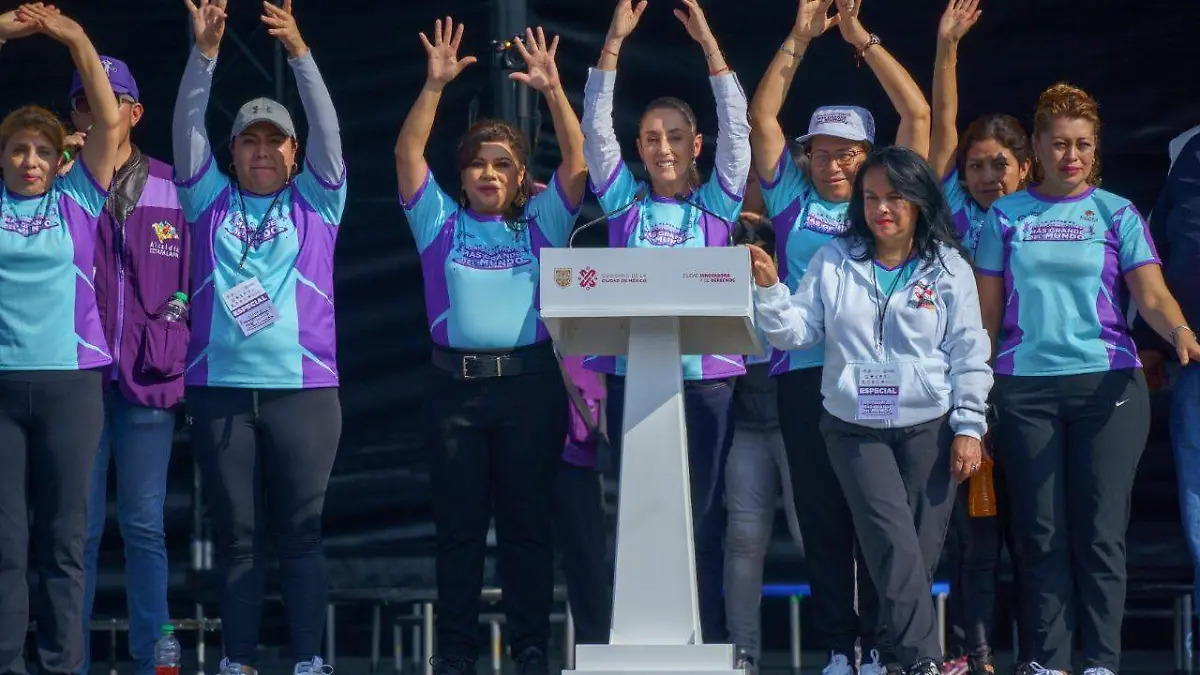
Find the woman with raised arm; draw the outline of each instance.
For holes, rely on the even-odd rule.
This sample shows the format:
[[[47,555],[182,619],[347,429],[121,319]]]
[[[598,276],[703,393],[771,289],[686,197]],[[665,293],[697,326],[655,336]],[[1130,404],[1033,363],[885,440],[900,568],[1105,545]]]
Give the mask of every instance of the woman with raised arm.
[[[1124,302],[1132,299],[1147,324],[1176,348],[1181,365],[1200,358],[1200,345],[1167,287],[1147,225],[1130,200],[1099,188],[1099,106],[1087,92],[1068,84],[1056,84],[1041,94],[1034,118],[1035,185],[997,200],[990,208],[978,242],[975,265],[983,322],[994,343],[996,383],[992,401],[996,409],[994,444],[998,463],[1005,467],[1007,499],[1019,552],[1017,557],[1023,648],[1017,675],[1071,670],[1077,631],[1085,675],[1111,675],[1119,671],[1126,586],[1126,536],[1134,478],[1149,433],[1150,409],[1146,380],[1124,314]]]
[[[1024,188],[1031,171],[1031,151],[1028,136],[1018,120],[1007,114],[988,114],[971,121],[960,139],[957,127],[958,100],[957,55],[959,42],[980,18],[979,0],[950,0],[939,24],[932,96],[930,163],[942,178],[942,185],[953,216],[954,227],[968,253],[973,256],[986,213],[996,199]],[[949,658],[953,660],[950,667],[966,669],[969,675],[988,675],[994,671],[990,643],[995,615],[995,583],[1002,536],[1001,517],[972,517],[969,512],[969,484],[960,486],[950,527],[955,535],[947,545],[952,547],[951,598],[955,611]],[[1007,500],[999,500],[999,508],[1008,508]],[[998,480],[1004,475],[999,469],[995,474]]]
[[[1015,117],[1005,114],[987,114],[970,122],[960,139],[957,127],[958,101],[957,65],[958,44],[980,17],[979,0],[950,0],[939,25],[933,86],[930,151],[930,165],[943,176],[943,187],[954,217],[955,228],[968,252],[973,256],[987,210],[996,199],[1024,188],[1030,175],[1032,157],[1027,133]]]
[[[519,130],[500,120],[477,121],[460,140],[456,162],[461,186],[456,199],[441,188],[424,155],[444,88],[476,59],[457,57],[464,29],[448,17],[436,22],[432,38],[419,34],[428,56],[427,79],[404,122],[395,149],[400,199],[421,256],[434,367],[426,389],[428,435],[431,453],[437,547],[438,653],[433,662],[436,675],[474,673],[478,651],[478,616],[489,523],[494,511],[509,641],[519,674],[546,675],[553,586],[553,494],[569,418],[564,383],[549,335],[537,315],[541,249],[566,246],[584,194],[586,174],[580,125],[562,88],[555,60],[558,37],[548,44],[540,26],[515,44],[529,69],[509,77],[540,92],[549,106],[562,160],[546,188],[533,197],[529,141]]]
[[[855,178],[875,140],[875,120],[869,111],[855,106],[821,106],[812,114],[807,134],[798,137],[803,153],[800,163],[794,160],[779,120],[787,93],[810,43],[836,25],[855,55],[873,71],[901,118],[896,143],[924,156],[929,146],[929,104],[911,76],[860,23],[861,1],[837,0],[837,14],[828,15],[834,0],[800,0],[794,27],[778,49],[756,91],[751,106],[755,165],[770,218],[775,225],[780,279],[794,291],[816,251],[848,228],[847,208]],[[863,675],[879,675],[883,664],[873,651],[878,600],[861,564],[858,568],[858,611],[855,602],[854,530],[850,512],[820,437],[811,433],[820,419],[823,349],[818,345],[811,349],[774,352],[772,374],[777,376],[781,429],[789,458],[797,513],[803,535],[815,622],[831,657],[823,675],[852,675],[856,640],[862,638]]]
[[[609,217],[608,238],[611,247],[690,247],[727,246],[740,211],[750,164],[749,126],[745,93],[721,52],[697,0],[681,0],[683,7],[673,13],[703,50],[709,78],[716,100],[719,125],[712,178],[702,183],[695,163],[703,143],[692,108],[682,100],[666,97],[652,100],[640,119],[636,146],[649,181],[638,181],[623,159],[613,124],[613,95],[620,46],[636,26],[647,3],[619,0],[596,67],[590,70],[586,86],[583,119],[586,158],[593,190]],[[732,378],[746,373],[741,355],[688,355],[683,357],[684,395],[700,616],[704,642],[720,642],[726,639],[723,587],[723,537],[726,525],[724,467],[731,440]],[[614,450],[619,451],[625,393],[625,357],[592,357],[585,361],[586,367],[608,373],[609,428],[613,430]]]
[[[42,672],[75,675],[84,663],[83,608],[84,590],[83,553],[89,480],[103,425],[101,369],[111,363],[91,281],[98,222],[114,174],[119,136],[119,106],[98,54],[81,26],[54,8],[38,3],[0,14],[0,43],[40,33],[68,47],[95,121],[79,160],[61,178],[57,173],[64,160],[65,125],[49,111],[35,106],[17,107],[0,122],[0,174],[0,374],[0,552],[0,669],[21,663],[33,606]],[[31,557],[36,560],[39,584],[31,603],[26,567]]]
[[[220,609],[224,650],[222,675],[257,672],[252,666],[258,643],[264,591],[264,539],[274,540],[297,675],[326,670],[320,655],[328,584],[321,529],[324,499],[341,431],[333,294],[333,253],[346,196],[346,177],[337,117],[327,88],[291,12],[291,0],[279,6],[263,1],[261,20],[286,50],[309,126],[307,152],[301,169],[299,139],[288,109],[265,97],[245,103],[236,115],[229,141],[232,163],[229,176],[218,169],[204,121],[226,18],[226,0],[186,0],[196,40],[181,82],[174,115],[173,145],[180,200],[193,235],[191,333],[185,380],[193,444],[213,514],[222,582]]]

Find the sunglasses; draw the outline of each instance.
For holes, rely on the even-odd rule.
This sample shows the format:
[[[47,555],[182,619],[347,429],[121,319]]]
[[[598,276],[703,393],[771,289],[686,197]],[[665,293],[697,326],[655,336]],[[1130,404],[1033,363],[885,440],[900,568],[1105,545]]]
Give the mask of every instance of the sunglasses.
[[[72,110],[78,114],[91,114],[91,108],[86,96],[81,95],[72,99],[71,104]],[[121,94],[116,96],[116,100],[119,107],[124,104],[128,104],[132,105],[138,103],[134,98],[126,94]]]

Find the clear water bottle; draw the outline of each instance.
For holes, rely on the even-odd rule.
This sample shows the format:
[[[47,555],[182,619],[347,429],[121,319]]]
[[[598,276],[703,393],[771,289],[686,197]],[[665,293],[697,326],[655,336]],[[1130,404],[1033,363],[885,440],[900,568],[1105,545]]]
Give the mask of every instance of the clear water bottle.
[[[155,646],[155,675],[179,675],[181,660],[181,646],[174,634],[174,626],[165,623],[161,628],[161,636]]]
[[[188,295],[180,291],[175,293],[163,312],[161,316],[168,322],[175,322],[180,321],[186,316],[188,303]]]

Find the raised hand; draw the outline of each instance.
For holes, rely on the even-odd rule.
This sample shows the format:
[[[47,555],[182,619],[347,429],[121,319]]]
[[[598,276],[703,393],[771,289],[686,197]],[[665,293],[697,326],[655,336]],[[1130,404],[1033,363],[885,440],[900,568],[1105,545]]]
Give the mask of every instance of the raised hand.
[[[810,40],[815,39],[840,22],[841,14],[836,14],[830,17],[828,13],[835,0],[800,0],[796,20],[792,32],[795,37],[802,40]]]
[[[632,0],[618,0],[607,35],[605,40],[623,40],[634,30],[647,6],[647,0],[640,0],[635,7]]]
[[[434,39],[432,43],[423,32],[418,35],[428,55],[427,80],[443,85],[455,79],[463,70],[477,61],[476,57],[470,56],[459,59],[457,53],[462,41],[464,25],[460,23],[455,30],[452,17],[446,17],[444,21],[440,20],[435,21]]]
[[[8,41],[29,36],[38,32],[38,27],[35,21],[27,17],[23,20],[23,15],[19,15],[18,10],[13,10],[0,14],[0,40]],[[41,3],[32,3],[31,7],[45,8],[56,13],[59,11],[52,5],[46,6]]]
[[[64,44],[70,45],[81,40],[87,40],[86,34],[78,23],[63,15],[53,6],[46,6],[41,3],[21,5],[16,12],[16,20],[22,24],[32,25],[35,32],[42,33]]]
[[[260,20],[269,27],[268,33],[281,41],[291,58],[300,58],[309,52],[308,48],[301,36],[296,22],[292,12],[292,0],[284,0],[282,8],[277,6],[268,1],[263,0],[264,12]]]
[[[844,39],[856,49],[860,48],[870,40],[870,34],[862,25],[858,18],[861,10],[862,0],[836,0],[840,19],[838,25]]]
[[[951,0],[942,16],[939,25],[938,36],[941,41],[958,43],[981,16],[982,10],[978,10],[979,0]]]
[[[715,46],[715,40],[704,14],[699,5],[697,0],[681,0],[687,11],[680,9],[674,10],[674,15],[685,27],[688,33],[695,41],[704,46],[707,52],[710,46]]]
[[[561,84],[555,58],[560,37],[555,36],[548,47],[543,29],[538,26],[535,37],[532,29],[527,28],[525,39],[516,39],[516,48],[526,63],[528,68],[527,72],[515,72],[510,75],[510,79],[521,82],[546,95]]]
[[[225,29],[227,16],[226,9],[229,0],[198,0],[199,5],[196,0],[183,0],[190,13],[196,45],[204,55],[210,58],[216,58]]]
[[[757,286],[767,288],[773,286],[779,282],[778,272],[774,261],[766,251],[757,245],[748,245],[751,255],[752,272]]]

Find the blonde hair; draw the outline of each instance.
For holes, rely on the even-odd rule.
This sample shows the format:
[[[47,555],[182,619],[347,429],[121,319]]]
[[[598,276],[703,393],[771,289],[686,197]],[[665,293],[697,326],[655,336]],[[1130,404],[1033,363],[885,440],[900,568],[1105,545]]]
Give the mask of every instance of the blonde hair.
[[[1099,185],[1101,165],[1099,151],[1099,132],[1101,124],[1098,104],[1095,99],[1083,90],[1067,83],[1058,83],[1047,89],[1040,95],[1034,117],[1034,127],[1033,132],[1035,136],[1050,131],[1055,119],[1060,118],[1087,120],[1093,124],[1096,144],[1096,150],[1091,171],[1086,181],[1092,185]],[[1045,177],[1040,165],[1034,164],[1034,181],[1040,181]]]
[[[66,128],[54,113],[42,107],[33,105],[27,105],[13,111],[6,116],[0,124],[0,148],[6,145],[9,140],[18,133],[24,131],[33,131],[46,137],[54,147],[58,155],[62,153],[67,135]]]

